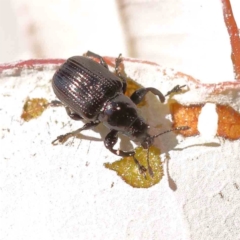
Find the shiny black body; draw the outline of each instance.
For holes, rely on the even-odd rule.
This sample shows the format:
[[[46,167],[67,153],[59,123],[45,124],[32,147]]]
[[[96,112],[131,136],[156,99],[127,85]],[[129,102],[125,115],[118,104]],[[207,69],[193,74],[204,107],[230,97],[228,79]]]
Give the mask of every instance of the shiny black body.
[[[59,136],[53,143],[57,142],[65,142],[69,137],[74,136],[82,130],[89,129],[97,125],[102,122],[110,131],[106,137],[104,142],[106,147],[113,153],[120,156],[134,156],[135,152],[118,150],[113,149],[118,137],[118,131],[135,141],[140,142],[143,147],[147,149],[153,143],[153,138],[148,133],[149,126],[139,114],[136,106],[144,97],[149,91],[158,96],[161,102],[164,102],[165,98],[163,94],[159,90],[152,88],[142,88],[133,93],[130,98],[124,95],[127,86],[125,78],[121,74],[119,70],[119,66],[121,62],[121,55],[116,59],[115,74],[109,71],[106,63],[103,58],[96,54],[89,52],[84,56],[77,56],[69,58],[56,72],[53,77],[52,84],[54,92],[58,98],[64,105],[69,116],[75,120],[85,119],[89,122],[79,129],[71,133]],[[144,167],[140,165],[134,157],[134,159],[141,169]],[[90,58],[98,58],[99,63]]]
[[[73,112],[83,119],[91,121],[100,121],[110,129],[116,130],[130,137],[134,140],[141,140],[141,134],[145,135],[148,128],[148,126],[143,120],[138,113],[137,107],[130,98],[124,95],[123,90],[125,85],[125,81],[121,79],[102,65],[87,57],[81,56],[76,56],[68,59],[53,76],[52,86],[55,93],[59,100]],[[136,131],[140,128],[140,132]]]

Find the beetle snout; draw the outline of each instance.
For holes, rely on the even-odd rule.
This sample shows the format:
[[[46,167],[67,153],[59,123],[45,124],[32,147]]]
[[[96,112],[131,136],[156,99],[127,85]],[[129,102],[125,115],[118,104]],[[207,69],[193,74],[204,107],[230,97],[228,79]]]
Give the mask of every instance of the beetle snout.
[[[144,149],[148,149],[153,143],[153,138],[152,137],[148,135],[142,142],[141,145]]]

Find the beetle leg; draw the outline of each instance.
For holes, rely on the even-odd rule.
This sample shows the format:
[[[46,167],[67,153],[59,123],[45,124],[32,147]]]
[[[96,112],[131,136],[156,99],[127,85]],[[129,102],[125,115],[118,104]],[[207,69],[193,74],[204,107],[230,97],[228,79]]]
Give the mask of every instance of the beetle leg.
[[[136,105],[140,103],[143,99],[145,95],[149,92],[152,92],[153,94],[158,96],[160,101],[163,103],[165,101],[165,97],[171,94],[172,93],[176,93],[180,92],[182,88],[186,86],[187,85],[181,85],[183,86],[177,85],[164,96],[160,91],[155,88],[150,87],[148,88],[142,88],[137,90],[131,95],[131,99]]]
[[[65,105],[61,102],[57,100],[54,100],[50,102],[49,105],[49,106],[54,107],[58,107],[63,106]]]
[[[105,147],[114,154],[119,156],[126,157],[132,156],[141,174],[144,174],[147,170],[144,166],[140,164],[138,160],[136,159],[134,155],[135,155],[135,151],[127,151],[117,150],[113,149],[113,148],[116,143],[118,138],[117,133],[118,135],[118,131],[114,130],[111,130],[107,135],[104,141]]]
[[[124,94],[126,92],[127,86],[127,82],[125,76],[123,76],[119,68],[120,65],[122,61],[122,56],[120,53],[117,59],[116,57],[115,64],[115,71],[118,77],[122,80],[123,84],[123,88],[122,89]]]
[[[105,138],[104,143],[106,148],[110,150],[110,151],[116,155],[124,157],[131,156],[132,156],[136,153],[133,151],[126,152],[121,150],[117,150],[113,149],[113,148],[116,143],[118,138],[117,133],[118,135],[118,131],[114,130],[111,130],[107,135]]]
[[[107,70],[108,68],[108,66],[104,59],[99,55],[94,53],[90,51],[89,50],[86,54],[87,57],[91,57],[96,58],[99,60],[101,65],[103,65]]]
[[[158,96],[160,101],[163,103],[165,100],[165,96],[158,90],[154,88],[150,87],[148,88],[142,88],[137,90],[132,94],[130,98],[131,98],[131,99],[136,105],[140,103],[143,99],[145,95],[149,92],[152,92],[153,94]]]
[[[181,85],[183,86],[177,85],[172,89],[173,90],[168,91],[166,95],[164,96],[167,96],[171,94],[172,93],[176,93],[180,92],[182,88],[186,86],[187,85]]]
[[[67,113],[70,118],[77,121],[80,120],[84,119],[79,115],[71,110],[69,107],[65,107]]]
[[[67,133],[63,135],[58,136],[55,140],[52,141],[53,146],[54,145],[57,145],[57,142],[62,143],[66,142],[70,137],[74,137],[78,135],[81,131],[85,130],[90,129],[98,125],[100,122],[101,121],[97,120],[94,122],[90,122],[85,124],[83,127],[76,130],[72,132]]]

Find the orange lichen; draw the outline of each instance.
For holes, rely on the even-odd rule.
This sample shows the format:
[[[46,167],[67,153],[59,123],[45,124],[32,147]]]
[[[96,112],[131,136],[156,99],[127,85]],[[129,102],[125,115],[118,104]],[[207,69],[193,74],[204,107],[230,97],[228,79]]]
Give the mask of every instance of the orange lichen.
[[[218,104],[216,109],[218,114],[218,126],[217,135],[223,137],[227,138],[231,140],[235,140],[240,138],[240,113],[239,113],[229,106],[219,105]]]
[[[43,112],[49,105],[48,101],[46,99],[42,98],[34,98],[32,99],[27,99],[23,107],[23,111],[21,117],[22,119],[26,121],[30,121],[32,119],[39,117]]]
[[[126,96],[130,97],[137,89],[141,88],[141,86],[131,79],[129,78],[127,78],[127,89],[125,93]]]
[[[125,182],[133,187],[138,188],[148,188],[156,184],[162,179],[163,175],[163,170],[162,163],[160,159],[160,150],[157,148],[153,146],[152,145],[149,149],[149,159],[150,165],[153,171],[154,176],[153,177],[149,175],[149,172],[146,172],[146,175],[139,172],[139,170],[137,166],[132,157],[125,157],[118,161],[111,163],[105,163],[104,166],[109,169],[116,171],[117,173]],[[139,148],[135,148],[136,152],[135,156],[142,165],[147,166],[147,150],[146,150],[141,147],[137,147]]]
[[[185,126],[189,126],[190,128],[189,130],[181,131],[180,132],[183,136],[188,137],[193,136],[199,134],[197,127],[198,123],[198,117],[201,112],[203,105],[195,105],[185,106],[178,103],[174,103],[170,105],[173,122],[173,127]],[[231,107],[223,105],[217,105],[216,110],[218,114],[218,125],[217,136],[223,137],[231,140],[235,140],[240,139],[240,114]]]
[[[188,126],[190,127],[190,129],[182,131],[179,131],[179,133],[186,137],[194,136],[199,134],[198,128],[197,130],[198,118],[200,113],[203,105],[198,105],[184,106],[178,103],[172,103],[170,106],[170,110],[172,115],[173,123],[173,127]]]
[[[236,80],[240,81],[240,39],[239,32],[232,10],[231,5],[229,0],[222,0],[223,8],[223,13],[224,19],[228,32],[230,39],[232,49],[232,53],[231,56]]]

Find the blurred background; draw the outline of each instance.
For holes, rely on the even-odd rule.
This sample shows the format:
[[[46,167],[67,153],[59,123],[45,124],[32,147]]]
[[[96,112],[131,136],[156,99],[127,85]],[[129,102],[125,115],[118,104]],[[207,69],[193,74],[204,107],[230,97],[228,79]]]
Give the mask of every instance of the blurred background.
[[[37,0],[33,1],[27,0],[0,0],[0,63],[9,62],[17,60],[35,58],[67,58],[73,55],[80,55],[89,50],[104,56],[116,56],[120,53],[128,57],[140,58],[146,60],[156,62],[161,65],[173,68],[206,82],[232,80],[233,78],[232,65],[230,57],[231,51],[229,40],[223,17],[221,0],[101,0]],[[240,26],[240,0],[230,0],[238,26]]]

